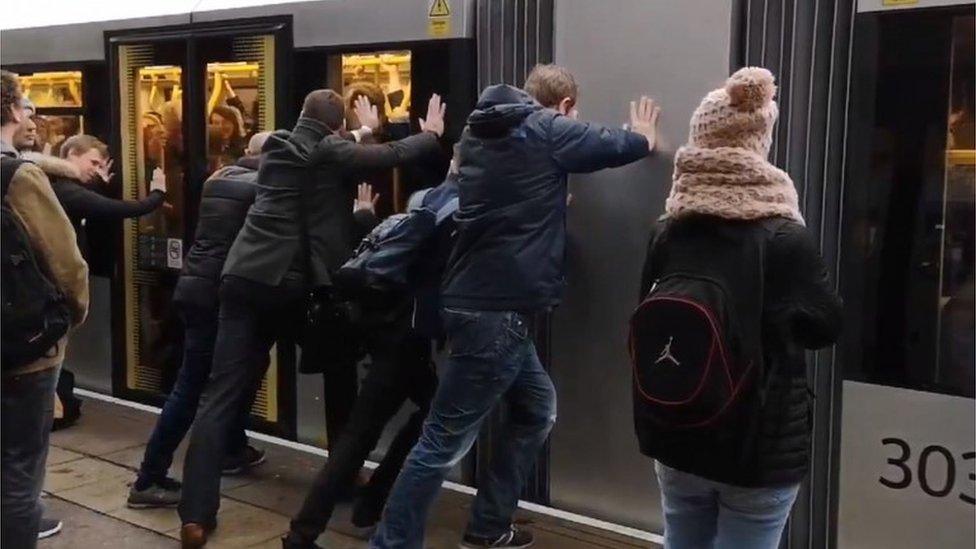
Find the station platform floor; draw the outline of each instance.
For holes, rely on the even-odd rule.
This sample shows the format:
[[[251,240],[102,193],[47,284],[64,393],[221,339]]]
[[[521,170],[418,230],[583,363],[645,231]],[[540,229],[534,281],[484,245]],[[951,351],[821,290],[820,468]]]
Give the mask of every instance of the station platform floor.
[[[89,398],[84,401],[82,419],[74,426],[52,434],[43,497],[49,516],[63,520],[63,532],[39,543],[40,549],[71,549],[128,548],[149,549],[178,547],[179,520],[175,509],[135,510],[125,507],[126,496],[156,417],[154,413]],[[290,516],[298,509],[311,480],[326,458],[305,451],[252,439],[252,443],[267,450],[267,462],[244,476],[223,478],[222,501],[218,517],[219,525],[207,547],[215,548],[281,548],[279,538],[287,529]],[[534,530],[538,549],[625,549],[655,547],[651,542],[587,525],[520,509],[515,520]],[[443,489],[431,516],[427,530],[426,549],[456,548],[471,505],[471,495]],[[328,549],[359,549],[367,547],[366,542],[353,536],[348,507],[340,507],[318,544]],[[186,444],[179,449],[172,473],[180,477]]]

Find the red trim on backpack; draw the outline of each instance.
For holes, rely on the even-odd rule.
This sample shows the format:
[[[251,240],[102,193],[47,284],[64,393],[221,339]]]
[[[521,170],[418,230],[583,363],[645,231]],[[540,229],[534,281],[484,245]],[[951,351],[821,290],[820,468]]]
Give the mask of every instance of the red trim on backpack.
[[[717,323],[709,310],[697,302],[684,298],[665,296],[663,297],[652,297],[645,300],[635,309],[630,322],[629,349],[633,373],[638,391],[645,399],[655,403],[667,406],[672,406],[686,403],[694,399],[701,392],[710,370],[716,344],[719,348],[730,394],[724,405],[709,418],[697,423],[681,426],[689,428],[706,426],[715,421],[732,403],[736,401],[744,382],[755,364],[751,361],[737,385],[733,383],[729,366],[729,358],[721,337],[715,337],[721,335],[717,327]],[[670,301],[692,306],[703,314],[707,319],[713,331],[713,342],[709,352],[708,363],[701,377],[701,381],[691,396],[682,401],[664,401],[650,396],[642,388],[637,368],[635,342],[635,327],[636,315],[653,301]]]

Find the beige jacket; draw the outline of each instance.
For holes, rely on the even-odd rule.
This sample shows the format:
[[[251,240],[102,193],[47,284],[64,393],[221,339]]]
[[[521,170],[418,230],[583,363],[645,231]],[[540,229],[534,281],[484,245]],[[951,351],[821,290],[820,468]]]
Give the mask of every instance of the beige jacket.
[[[89,304],[88,267],[78,248],[74,229],[53,191],[46,175],[38,166],[25,162],[18,169],[12,178],[6,199],[10,208],[25,228],[39,263],[54,284],[64,293],[72,312],[73,325],[78,326],[86,318]],[[63,361],[66,339],[64,337],[46,356],[6,375],[18,375],[56,367]]]

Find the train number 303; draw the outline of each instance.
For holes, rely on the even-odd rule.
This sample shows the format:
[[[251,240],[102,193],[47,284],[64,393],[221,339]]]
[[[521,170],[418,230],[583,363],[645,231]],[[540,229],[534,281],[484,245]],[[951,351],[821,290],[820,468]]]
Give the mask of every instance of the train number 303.
[[[899,438],[888,437],[881,440],[882,446],[893,446],[898,452],[897,456],[888,458],[887,462],[894,470],[891,474],[879,477],[879,482],[886,487],[893,489],[907,489],[916,477],[920,488],[929,496],[942,498],[950,495],[954,491],[956,480],[956,460],[951,451],[941,445],[929,445],[922,449],[918,456],[917,465],[917,475],[913,475],[913,471],[910,461],[912,457],[912,449],[908,442]],[[929,465],[935,460],[943,460],[945,464],[945,477],[940,481],[932,482],[929,477]],[[959,499],[972,505],[976,504],[976,500],[973,495],[961,491],[958,495]],[[962,453],[961,458],[962,462],[973,462],[976,457],[976,452],[971,451]],[[970,481],[976,481],[976,475],[972,471],[967,474]]]

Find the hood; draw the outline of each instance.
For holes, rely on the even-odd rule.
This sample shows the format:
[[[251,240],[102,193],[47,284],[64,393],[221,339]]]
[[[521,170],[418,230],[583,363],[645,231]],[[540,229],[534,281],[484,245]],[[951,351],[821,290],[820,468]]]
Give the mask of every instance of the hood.
[[[504,135],[512,128],[519,125],[530,114],[543,108],[531,96],[522,90],[509,85],[500,84],[491,86],[484,90],[479,98],[474,111],[470,114],[467,121],[471,134],[480,137],[498,137]]]
[[[260,162],[260,156],[241,156],[235,163],[235,165],[251,170],[258,170]]]

